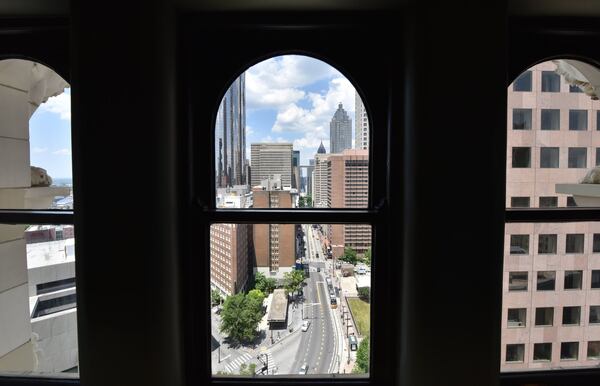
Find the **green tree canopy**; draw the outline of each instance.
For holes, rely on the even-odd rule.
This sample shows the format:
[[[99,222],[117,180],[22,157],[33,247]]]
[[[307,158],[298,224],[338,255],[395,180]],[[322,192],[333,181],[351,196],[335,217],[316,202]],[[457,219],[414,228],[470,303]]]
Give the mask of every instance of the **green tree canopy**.
[[[359,347],[357,352],[355,365],[352,371],[354,373],[358,373],[363,374],[368,373],[369,369],[369,337],[367,336],[360,342]]]
[[[259,272],[257,272],[255,276],[255,289],[257,289],[266,294],[272,293],[273,291],[276,287],[276,280],[272,278],[268,278],[263,274]]]
[[[370,301],[370,288],[368,287],[361,287],[357,289],[358,294],[359,298],[360,298],[365,301],[368,302]]]
[[[221,304],[221,303],[223,299],[221,295],[219,290],[215,289],[214,288],[211,292],[211,301],[213,305],[216,305]]]
[[[344,252],[344,254],[338,259],[340,260],[354,265],[356,264],[358,260],[357,253],[353,248],[349,247],[345,247]]]
[[[240,365],[240,369],[239,374],[241,375],[250,376],[254,376],[256,373],[256,365],[255,363],[251,363],[248,365],[244,363]]]
[[[262,305],[262,300],[258,304],[256,295],[249,296],[239,292],[238,294],[230,296],[225,300],[221,314],[221,325],[220,329],[222,333],[226,333],[229,337],[235,341],[242,342],[247,342],[253,340],[257,333],[258,324],[262,318],[263,314]]]
[[[371,266],[371,258],[372,252],[370,247],[366,252],[364,258],[364,262],[369,266]]]
[[[292,270],[294,271],[284,273],[284,287],[287,293],[293,294],[302,288],[302,284],[305,278],[305,274],[303,270]]]

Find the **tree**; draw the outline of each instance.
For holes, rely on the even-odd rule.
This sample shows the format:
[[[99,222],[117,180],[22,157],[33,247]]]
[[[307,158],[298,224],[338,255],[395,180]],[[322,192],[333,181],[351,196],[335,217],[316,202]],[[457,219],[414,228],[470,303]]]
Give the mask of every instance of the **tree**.
[[[305,279],[305,275],[303,270],[292,270],[294,271],[284,273],[284,287],[287,293],[292,295],[302,287],[302,284]]]
[[[370,266],[371,266],[371,256],[372,252],[370,247],[366,252],[364,256],[364,260],[367,265]]]
[[[304,197],[300,197],[298,202],[298,206],[301,207],[305,207],[306,205],[306,198]]]
[[[263,274],[259,272],[257,272],[255,276],[255,289],[260,290],[262,293],[267,294],[272,293],[276,286],[276,280],[272,278],[268,278]]]
[[[312,197],[311,195],[307,195],[305,198],[305,201],[306,207],[312,207]]]
[[[250,307],[258,312],[262,312],[262,306],[265,296],[262,291],[261,291],[257,289],[253,289],[246,295],[246,299],[248,303],[248,307]]]
[[[220,331],[227,334],[232,340],[240,342],[248,342],[254,339],[257,333],[257,327],[263,315],[262,304],[262,300],[259,307],[255,296],[248,296],[243,293],[234,295],[230,296],[225,300],[221,314],[221,322]]]
[[[211,292],[211,301],[213,305],[217,305],[222,303],[223,299],[219,291],[220,290],[214,289]]]
[[[240,369],[239,374],[242,375],[249,376],[253,375],[252,376],[256,374],[256,364],[254,363],[247,365],[245,363],[240,365]]]
[[[353,373],[357,373],[361,374],[368,373],[369,369],[369,338],[368,336],[360,342],[359,347],[357,352],[355,365],[352,371]]]
[[[344,252],[344,254],[338,259],[340,260],[354,265],[356,264],[358,260],[357,253],[355,250],[350,247],[345,247]]]
[[[370,288],[368,287],[360,287],[357,292],[358,292],[359,299],[360,298],[365,301],[368,302],[370,301]]]

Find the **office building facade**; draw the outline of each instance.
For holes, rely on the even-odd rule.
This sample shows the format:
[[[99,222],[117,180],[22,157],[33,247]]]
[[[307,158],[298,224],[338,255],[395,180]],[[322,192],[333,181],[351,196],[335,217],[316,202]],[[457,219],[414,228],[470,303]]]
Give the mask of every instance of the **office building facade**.
[[[251,146],[251,158],[252,176],[251,183],[252,187],[260,185],[261,181],[266,179],[271,178],[275,175],[281,175],[281,181],[284,187],[292,187],[292,143],[253,143]]]
[[[356,149],[369,150],[369,123],[367,113],[363,102],[360,96],[356,90],[355,93],[355,143],[354,148]]]
[[[352,123],[351,119],[347,113],[343,108],[342,103],[339,103],[338,108],[334,114],[330,122],[330,153],[340,153],[345,149],[352,149]]]

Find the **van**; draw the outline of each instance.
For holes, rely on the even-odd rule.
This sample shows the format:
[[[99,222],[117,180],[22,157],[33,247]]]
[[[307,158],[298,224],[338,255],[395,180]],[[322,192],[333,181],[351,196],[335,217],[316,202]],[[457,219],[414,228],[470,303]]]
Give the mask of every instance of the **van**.
[[[356,267],[356,272],[359,274],[366,274],[366,266],[362,265]]]

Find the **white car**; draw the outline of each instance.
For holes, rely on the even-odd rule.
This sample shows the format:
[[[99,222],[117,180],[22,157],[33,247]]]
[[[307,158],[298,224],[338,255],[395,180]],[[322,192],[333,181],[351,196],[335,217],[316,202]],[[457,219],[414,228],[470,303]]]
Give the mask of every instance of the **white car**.
[[[306,363],[305,364],[304,363],[300,369],[298,374],[302,375],[307,374],[308,366]]]
[[[305,320],[302,325],[302,328],[301,328],[303,332],[306,332],[308,329],[310,325],[310,322],[306,320]]]

